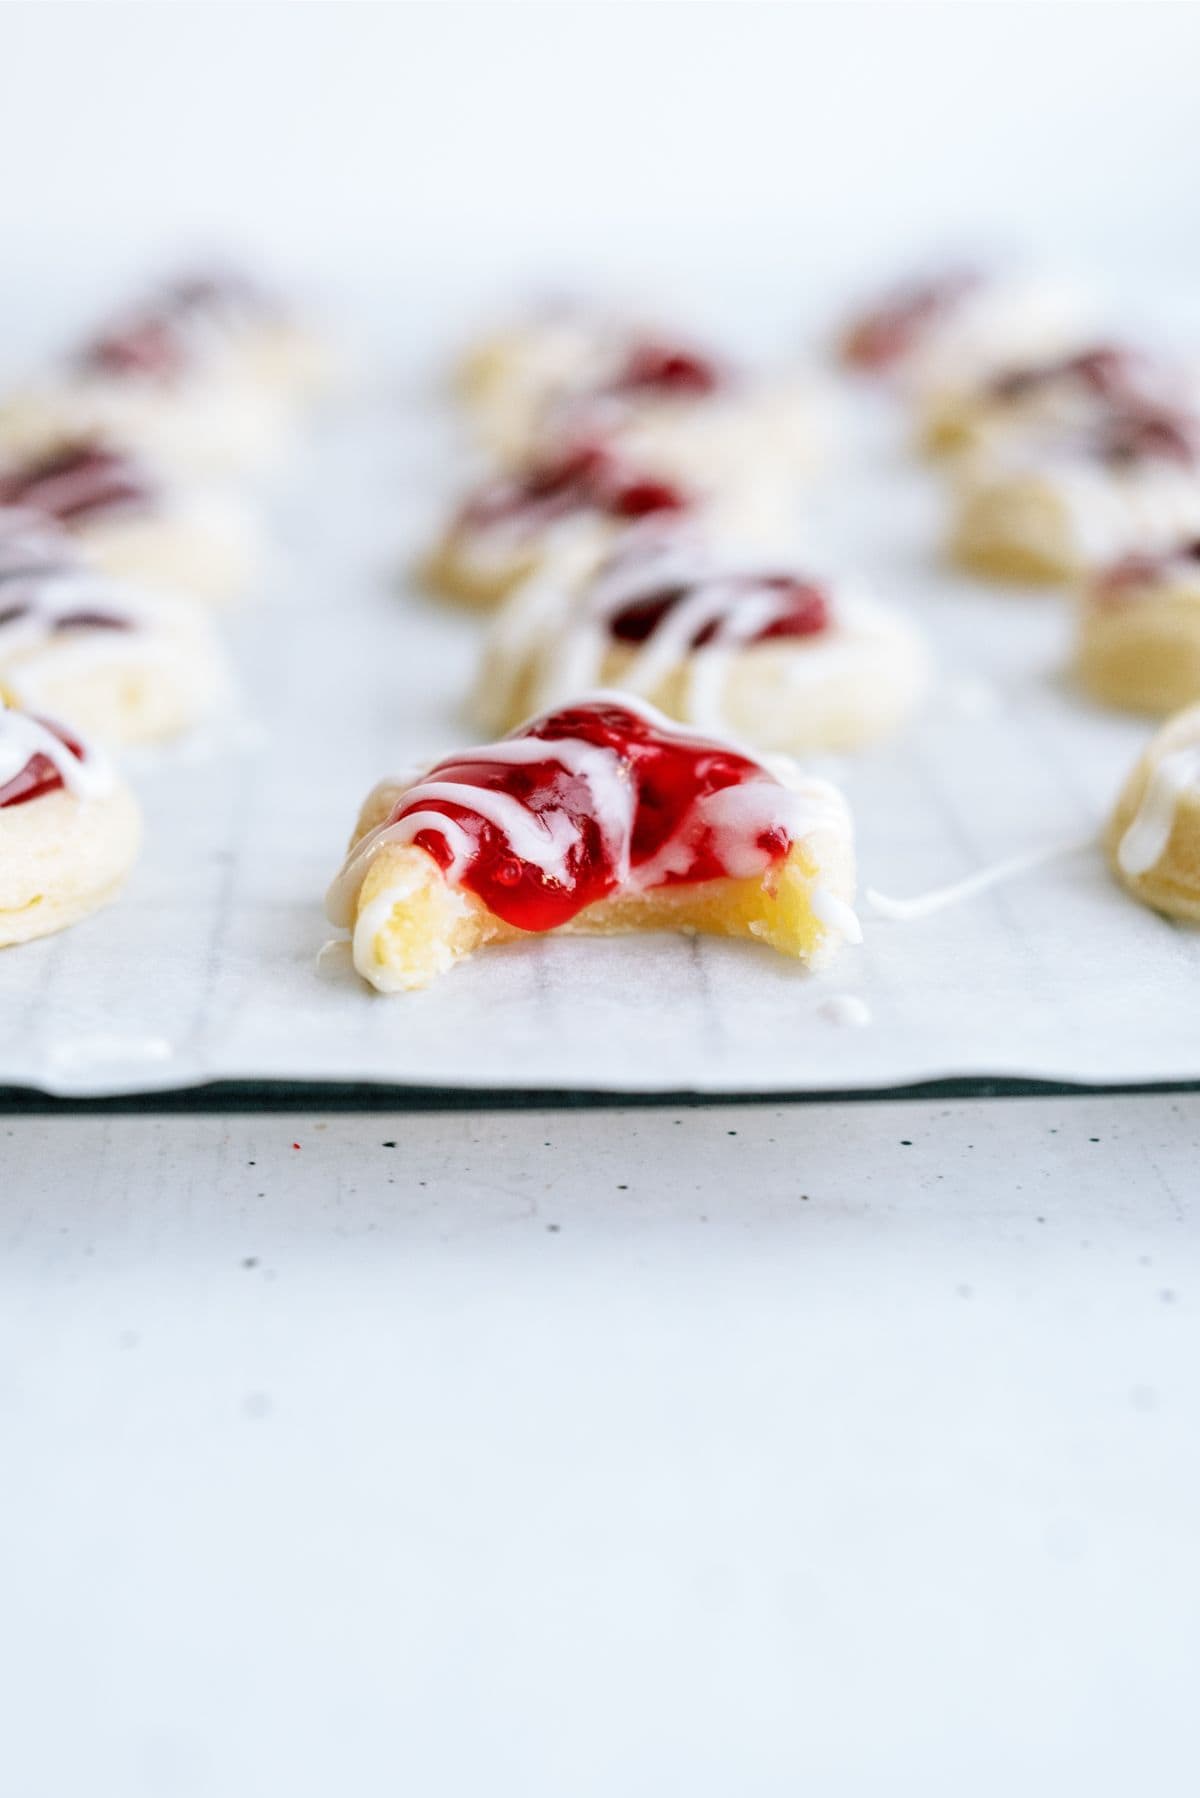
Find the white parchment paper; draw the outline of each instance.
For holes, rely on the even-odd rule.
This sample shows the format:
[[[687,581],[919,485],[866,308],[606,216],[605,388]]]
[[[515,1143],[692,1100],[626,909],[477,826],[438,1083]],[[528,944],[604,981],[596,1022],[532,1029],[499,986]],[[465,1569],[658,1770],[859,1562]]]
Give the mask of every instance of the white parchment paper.
[[[861,905],[866,941],[817,979],[752,945],[657,936],[620,940],[536,940],[481,955],[423,994],[383,1000],[357,982],[344,955],[317,955],[330,936],[320,905],[362,795],[380,774],[479,738],[464,710],[480,626],[420,595],[402,572],[434,523],[450,474],[447,420],[401,396],[353,403],[299,457],[286,495],[268,506],[278,546],[270,583],[229,625],[242,688],[240,719],[195,744],[129,762],[147,814],[146,852],[122,902],[63,936],[0,954],[0,1083],[82,1096],[171,1088],[219,1079],[391,1082],[445,1087],[774,1092],[876,1087],[946,1076],[1020,1076],[1103,1082],[1200,1079],[1200,936],[1137,907],[1112,883],[1097,851],[1075,851],[921,922],[884,922]],[[900,741],[826,768],[845,785],[857,822],[861,883],[902,897],[960,879],[994,862],[1094,836],[1149,727],[1087,706],[1062,676],[1070,625],[1059,597],[989,589],[938,569],[938,489],[901,454],[899,432],[878,422],[813,498],[806,528],[817,557],[859,570],[920,619],[939,659],[939,682],[922,717]],[[844,995],[866,1002],[869,1025],[844,1024]]]

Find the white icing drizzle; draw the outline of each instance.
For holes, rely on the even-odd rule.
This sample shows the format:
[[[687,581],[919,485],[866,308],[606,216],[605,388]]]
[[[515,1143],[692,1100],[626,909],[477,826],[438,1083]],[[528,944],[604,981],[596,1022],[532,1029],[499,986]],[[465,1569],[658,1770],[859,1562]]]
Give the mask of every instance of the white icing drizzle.
[[[451,781],[432,780],[418,784],[405,797],[405,804],[431,800],[454,803],[495,826],[505,834],[518,858],[538,868],[548,877],[561,879],[565,873],[567,857],[579,840],[579,830],[559,812],[538,813],[513,796],[478,785]]]
[[[794,607],[795,599],[770,587],[757,566],[740,558],[727,564],[687,526],[660,527],[627,536],[618,552],[588,582],[588,568],[576,569],[574,582],[556,575],[539,577],[524,585],[501,612],[491,636],[486,682],[498,691],[481,695],[485,707],[492,696],[500,711],[526,671],[533,673],[532,702],[540,707],[555,707],[599,682],[607,656],[621,645],[611,636],[610,621],[632,602],[679,588],[684,596],[666,608],[621,675],[621,692],[643,697],[652,693],[680,667],[685,673],[680,705],[687,722],[712,732],[725,728],[724,699],[731,665],[736,655]],[[818,585],[831,615],[822,631],[775,644],[789,651],[790,677],[798,688],[827,681],[845,670],[863,639],[888,627],[885,609],[851,583],[821,580]],[[700,649],[693,647],[697,636],[711,628],[712,636]]]
[[[84,743],[76,731],[71,734],[85,752],[81,760],[47,725],[28,714],[10,707],[0,706],[0,787],[5,786],[20,774],[35,756],[41,755],[53,764],[68,792],[78,799],[101,797],[113,789],[113,775],[109,765],[90,744]]]
[[[773,853],[755,840],[763,833],[779,829],[794,843],[821,829],[848,839],[851,827],[843,798],[828,782],[803,776],[784,757],[765,760],[731,740],[697,735],[671,722],[645,701],[624,694],[599,691],[575,703],[581,706],[613,705],[642,719],[661,735],[695,746],[732,750],[761,771],[761,775],[699,797],[656,855],[634,870],[628,868],[635,794],[621,751],[577,740],[532,736],[542,718],[532,720],[521,735],[454,755],[412,786],[383,783],[375,791],[391,802],[389,815],[354,845],[326,897],[326,912],[332,924],[351,926],[357,901],[370,864],[387,843],[409,844],[423,830],[438,830],[452,855],[446,876],[453,884],[477,844],[463,824],[427,807],[395,816],[414,801],[451,802],[504,830],[518,855],[553,878],[563,876],[567,857],[580,836],[577,827],[559,812],[538,813],[506,794],[438,776],[474,766],[554,762],[585,781],[618,883],[630,891],[646,891],[691,867],[699,835],[710,832],[717,858],[732,878],[753,878],[769,867]],[[838,896],[816,887],[812,904],[822,922],[856,942],[862,936],[856,915]],[[366,909],[379,908],[378,929],[392,910],[383,894]]]
[[[632,801],[631,789],[618,752],[575,739],[548,739],[524,736],[461,752],[431,770],[431,774],[478,765],[555,763],[587,783],[599,829],[622,878],[625,872]],[[509,838],[517,854],[553,877],[562,877],[569,852],[579,838],[578,830],[561,813],[539,814],[509,795],[468,784],[427,778],[398,791],[392,810],[423,800],[450,801],[498,826]],[[452,857],[446,876],[454,881],[477,848],[475,839],[462,823],[437,810],[420,809],[397,819],[390,818],[358,842],[327,896],[327,914],[332,922],[345,925],[351,921],[356,897],[371,861],[387,843],[408,844],[423,830],[441,833]]]
[[[977,872],[959,881],[910,899],[891,898],[872,888],[867,888],[866,899],[873,912],[892,921],[909,922],[931,915],[1006,880],[1017,877],[1047,863],[1093,848],[1096,840],[1088,836],[1016,855]]]
[[[1179,749],[1162,757],[1152,769],[1137,809],[1118,846],[1117,860],[1120,871],[1131,878],[1146,874],[1159,862],[1169,843],[1179,802],[1183,795],[1200,789],[1200,745]]]
[[[126,591],[99,573],[82,567],[48,571],[35,570],[0,584],[0,660],[46,642],[59,629],[63,620],[80,613],[97,613],[118,620],[122,628],[137,629],[145,622],[137,603]],[[113,626],[79,627],[79,634],[90,639],[113,636]],[[5,619],[4,612],[18,606],[23,609],[15,616]]]

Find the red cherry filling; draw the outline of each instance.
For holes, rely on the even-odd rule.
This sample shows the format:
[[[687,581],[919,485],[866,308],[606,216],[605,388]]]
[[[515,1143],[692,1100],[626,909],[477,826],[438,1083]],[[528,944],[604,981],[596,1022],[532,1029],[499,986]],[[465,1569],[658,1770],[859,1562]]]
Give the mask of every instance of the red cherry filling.
[[[23,769],[0,789],[0,810],[32,801],[64,786],[63,777],[51,759],[40,753],[35,753]],[[86,758],[82,746],[59,727],[42,718],[39,723],[61,741],[77,760],[82,761]]]
[[[456,822],[472,841],[471,852],[455,876],[497,916],[523,931],[543,931],[564,925],[580,911],[617,891],[626,865],[635,874],[671,844],[670,856],[649,884],[673,885],[717,879],[728,872],[715,831],[693,816],[699,801],[721,790],[768,778],[757,764],[724,746],[662,732],[654,723],[616,703],[571,706],[539,719],[519,736],[547,743],[546,760],[518,763],[489,759],[485,750],[445,759],[424,779],[460,783],[515,800],[534,819],[568,832],[569,846],[553,873],[523,857],[504,828],[450,799],[418,798],[399,804],[392,822],[418,811],[437,810]],[[603,826],[595,793],[586,778],[555,758],[553,744],[571,739],[573,760],[581,742],[609,755],[604,773],[607,814],[614,810],[614,793],[624,816]],[[773,823],[753,831],[753,843],[773,862],[783,859],[790,845],[786,830]],[[446,870],[456,861],[452,846],[435,827],[419,830],[413,838]]]
[[[760,577],[747,575],[726,583],[733,589],[733,605],[739,596],[745,598],[766,594],[781,601],[781,610],[745,641],[754,642],[817,635],[829,626],[830,612],[827,596],[816,586],[787,575]],[[645,643],[667,616],[695,590],[694,586],[677,585],[632,599],[607,619],[609,634],[618,641],[634,644]],[[692,649],[700,648],[713,641],[720,629],[721,620],[711,620],[699,628],[687,646]]]
[[[948,314],[982,282],[981,274],[971,270],[954,270],[934,279],[898,290],[880,306],[852,324],[842,340],[842,356],[845,361],[864,370],[882,370],[891,366],[913,350],[929,327]]]
[[[62,523],[101,512],[149,502],[153,493],[152,484],[132,458],[117,450],[90,443],[67,445],[21,468],[0,474],[0,506],[26,506]]]
[[[666,511],[680,511],[686,509],[687,503],[682,494],[669,483],[659,480],[634,478],[618,486],[608,501],[607,510],[620,518],[635,519]]]
[[[615,383],[618,392],[658,391],[672,396],[695,397],[708,395],[718,390],[724,383],[722,372],[711,358],[691,350],[663,343],[645,342],[634,347]]]
[[[474,530],[527,517],[532,521],[549,521],[580,510],[597,510],[622,519],[637,519],[654,513],[686,510],[690,500],[673,484],[624,471],[613,454],[601,445],[587,444],[572,447],[553,458],[540,462],[516,477],[491,483],[467,501],[460,514],[460,522]]]

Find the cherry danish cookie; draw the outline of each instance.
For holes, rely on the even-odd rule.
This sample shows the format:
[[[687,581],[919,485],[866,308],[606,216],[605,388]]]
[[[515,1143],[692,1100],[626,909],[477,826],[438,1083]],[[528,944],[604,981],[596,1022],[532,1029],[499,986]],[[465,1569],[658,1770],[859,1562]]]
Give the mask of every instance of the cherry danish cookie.
[[[855,939],[853,834],[844,800],[829,783],[805,777],[791,763],[767,764],[726,742],[682,731],[654,710],[618,695],[599,695],[542,715],[499,742],[449,755],[418,779],[381,782],[362,808],[345,865],[328,893],[329,919],[352,932],[354,964],[361,976],[383,993],[421,988],[483,946],[540,933],[674,930],[753,939],[811,967],[825,964],[844,940]]]

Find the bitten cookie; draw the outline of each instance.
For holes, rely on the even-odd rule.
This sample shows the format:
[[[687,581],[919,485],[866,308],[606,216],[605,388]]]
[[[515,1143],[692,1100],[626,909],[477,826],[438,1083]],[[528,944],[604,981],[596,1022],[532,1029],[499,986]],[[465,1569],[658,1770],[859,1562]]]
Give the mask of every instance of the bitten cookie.
[[[326,901],[330,921],[350,930],[357,972],[383,993],[422,987],[482,947],[532,934],[671,930],[750,938],[811,966],[825,965],[844,939],[857,940],[852,836],[848,810],[834,787],[800,774],[793,764],[763,764],[728,743],[685,733],[650,708],[614,695],[597,695],[533,720],[508,739],[447,757],[416,781],[383,781],[363,805],[347,860]]]

